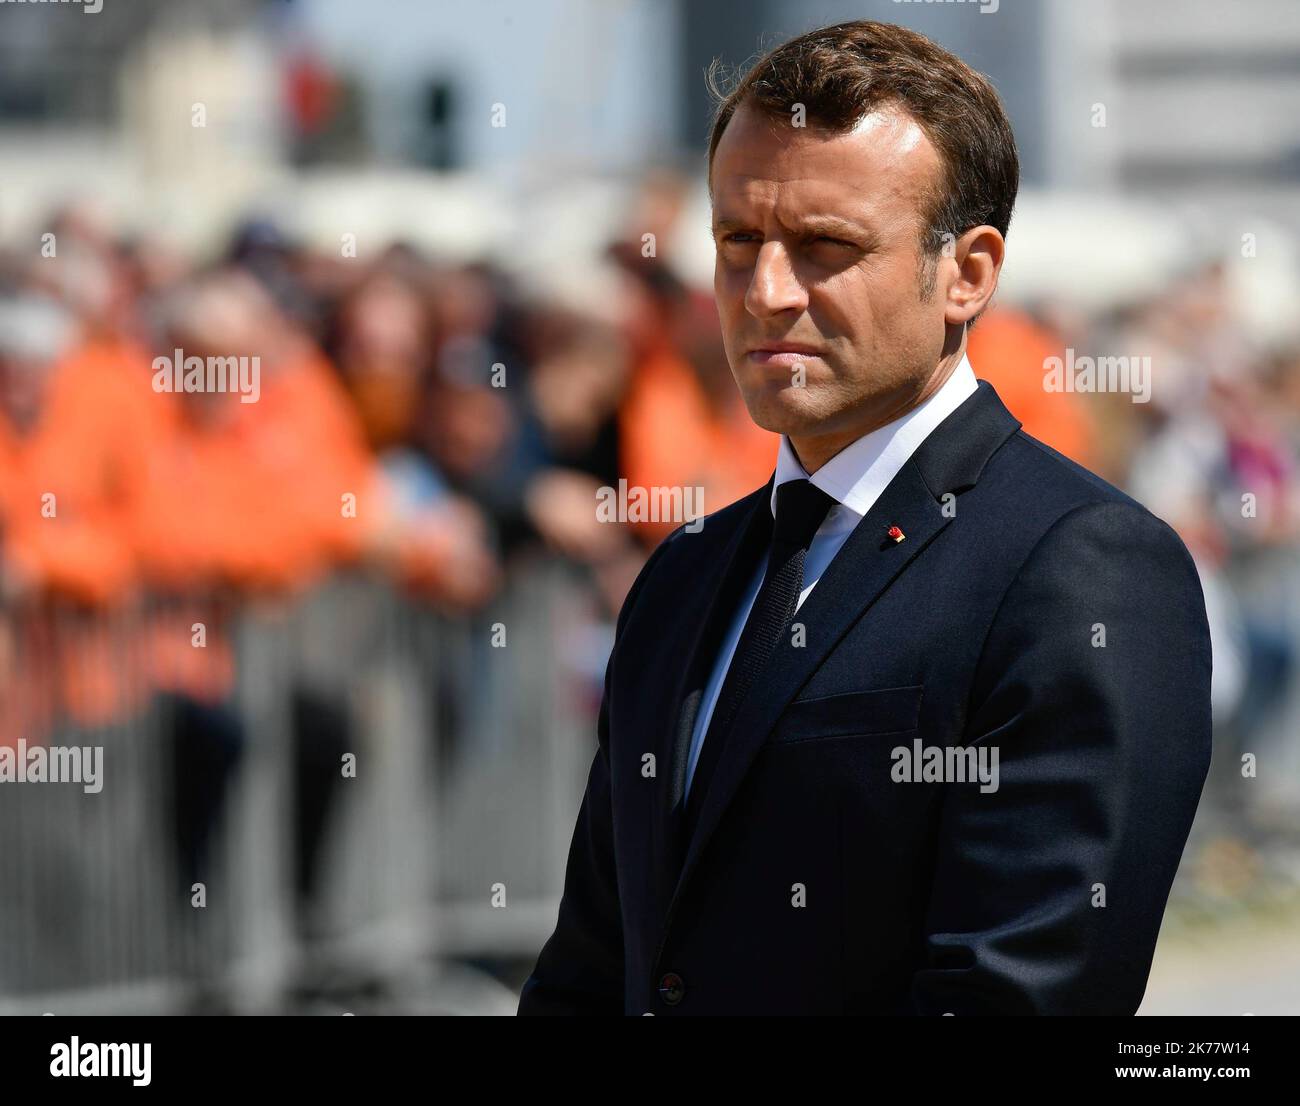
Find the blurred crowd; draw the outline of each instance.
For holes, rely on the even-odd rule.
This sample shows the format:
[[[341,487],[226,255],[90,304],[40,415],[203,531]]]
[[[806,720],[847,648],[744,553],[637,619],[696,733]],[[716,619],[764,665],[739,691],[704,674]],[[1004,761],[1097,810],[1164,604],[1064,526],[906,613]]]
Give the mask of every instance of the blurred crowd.
[[[542,551],[570,562],[591,581],[593,623],[609,625],[650,548],[676,524],[599,521],[596,489],[619,484],[707,486],[705,509],[716,509],[764,482],[775,458],[775,438],[750,423],[731,383],[709,298],[611,242],[607,262],[622,282],[609,290],[617,309],[590,313],[520,295],[506,273],[489,264],[451,264],[396,241],[370,260],[327,255],[295,243],[265,219],[238,226],[219,257],[198,261],[148,236],[125,236],[87,207],[57,209],[30,244],[7,243],[0,268],[0,742],[61,742],[161,710],[172,756],[177,872],[186,885],[204,876],[230,782],[251,737],[238,698],[237,625],[243,612],[289,607],[340,574],[364,574],[453,619],[472,617],[501,592],[518,560]],[[311,897],[322,835],[354,724],[344,688],[291,687],[299,891]],[[176,390],[154,360],[247,358],[259,375],[252,391]]]
[[[227,780],[248,738],[233,698],[238,662],[230,627],[249,606],[291,604],[337,573],[367,573],[456,619],[482,609],[509,579],[513,563],[541,549],[571,562],[590,579],[594,621],[610,623],[646,554],[676,522],[598,522],[598,487],[702,487],[708,513],[762,485],[775,464],[776,438],[751,423],[726,364],[710,290],[691,287],[642,246],[647,231],[668,242],[687,184],[656,176],[637,192],[602,261],[613,275],[599,311],[521,291],[507,272],[490,263],[453,263],[398,241],[368,259],[329,254],[295,241],[272,222],[250,217],[215,258],[197,260],[148,235],[125,235],[83,206],[59,208],[29,240],[6,242],[0,265],[0,742],[49,740],[64,725],[93,731],[164,700],[176,754],[178,862],[185,880],[200,874]],[[1160,294],[1098,317],[1055,303],[997,306],[970,333],[969,355],[977,376],[990,380],[1029,432],[1129,490],[1179,530],[1202,570],[1214,631],[1216,720],[1240,749],[1282,708],[1296,668],[1295,582],[1300,434],[1300,350],[1257,348],[1228,305],[1221,265],[1200,265]],[[295,691],[300,809],[307,812],[299,883],[311,891],[313,851],[350,726],[346,704],[317,690]],[[1152,356],[1152,399],[1046,391],[1043,363],[1066,350]],[[261,377],[256,403],[228,393],[158,391],[153,359],[184,356],[257,358]]]

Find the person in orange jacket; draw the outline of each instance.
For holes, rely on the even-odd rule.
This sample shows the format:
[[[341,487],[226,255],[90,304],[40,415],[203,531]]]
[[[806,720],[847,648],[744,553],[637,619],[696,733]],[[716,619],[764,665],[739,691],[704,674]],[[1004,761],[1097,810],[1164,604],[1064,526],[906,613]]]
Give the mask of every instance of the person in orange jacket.
[[[1045,361],[1063,355],[1062,345],[1051,332],[1022,311],[1006,305],[989,309],[967,333],[967,355],[978,377],[990,381],[1009,410],[1022,422],[1025,431],[1085,467],[1095,467],[1098,461],[1094,427],[1080,395],[1070,392],[1049,392],[1044,388]]]

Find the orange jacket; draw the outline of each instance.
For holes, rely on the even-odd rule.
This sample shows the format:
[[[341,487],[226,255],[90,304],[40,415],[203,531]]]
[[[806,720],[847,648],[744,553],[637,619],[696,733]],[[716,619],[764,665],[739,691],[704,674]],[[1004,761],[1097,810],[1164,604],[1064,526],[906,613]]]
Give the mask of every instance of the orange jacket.
[[[1008,409],[1021,421],[1026,432],[1088,468],[1096,462],[1094,427],[1078,394],[1044,390],[1045,359],[1065,353],[1053,335],[1025,314],[1003,306],[989,311],[967,335],[967,354],[977,377],[991,382]]]
[[[713,411],[692,368],[677,354],[666,348],[647,356],[637,367],[619,413],[620,437],[620,467],[631,488],[702,488],[702,504],[696,504],[698,513],[711,513],[760,487],[774,469],[780,437],[755,425],[737,391],[725,412]],[[649,544],[656,544],[684,519],[637,523]]]

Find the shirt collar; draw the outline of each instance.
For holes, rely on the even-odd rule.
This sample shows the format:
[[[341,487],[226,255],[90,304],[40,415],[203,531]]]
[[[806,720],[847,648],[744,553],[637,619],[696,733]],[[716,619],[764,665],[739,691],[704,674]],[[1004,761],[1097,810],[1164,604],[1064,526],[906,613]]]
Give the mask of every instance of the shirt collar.
[[[781,436],[771,502],[772,517],[776,515],[777,489],[782,483],[795,479],[808,479],[850,512],[854,525],[865,514],[915,450],[936,427],[977,389],[977,379],[964,353],[962,359],[942,386],[924,402],[898,418],[862,436],[840,451],[810,477],[800,462],[786,435]]]

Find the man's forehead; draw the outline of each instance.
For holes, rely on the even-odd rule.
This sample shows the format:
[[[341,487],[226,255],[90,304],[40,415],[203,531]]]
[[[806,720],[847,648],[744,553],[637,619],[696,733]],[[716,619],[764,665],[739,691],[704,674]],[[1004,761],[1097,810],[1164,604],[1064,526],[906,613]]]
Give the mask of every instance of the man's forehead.
[[[927,184],[938,164],[937,155],[922,127],[900,107],[889,103],[864,115],[850,130],[836,133],[812,124],[797,128],[791,120],[761,112],[746,104],[739,107],[721,136],[715,153],[710,180],[715,205],[724,197],[759,199],[763,191],[779,186],[782,191],[813,192],[845,199],[886,188]]]

